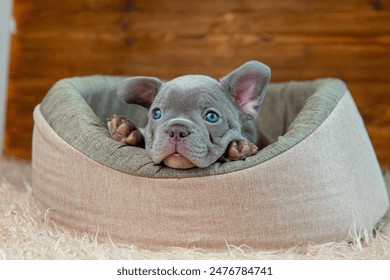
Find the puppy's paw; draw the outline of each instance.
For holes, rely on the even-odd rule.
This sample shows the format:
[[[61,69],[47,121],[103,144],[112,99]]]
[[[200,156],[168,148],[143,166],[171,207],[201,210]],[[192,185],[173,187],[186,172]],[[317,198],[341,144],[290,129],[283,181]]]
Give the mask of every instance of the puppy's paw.
[[[140,130],[136,126],[135,124],[128,120],[124,117],[114,114],[113,117],[107,119],[107,124],[109,132],[112,138],[117,141],[125,143],[132,146],[144,147],[144,138]]]
[[[236,141],[232,141],[229,145],[226,152],[222,157],[221,160],[224,161],[229,161],[242,160],[250,156],[254,155],[258,152],[258,148],[256,145],[245,140],[238,140]]]

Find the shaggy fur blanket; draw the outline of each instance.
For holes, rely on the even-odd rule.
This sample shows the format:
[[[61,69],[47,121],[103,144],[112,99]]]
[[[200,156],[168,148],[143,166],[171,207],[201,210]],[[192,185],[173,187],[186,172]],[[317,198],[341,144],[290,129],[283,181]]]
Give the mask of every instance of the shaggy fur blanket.
[[[225,250],[219,252],[196,249],[174,248],[158,251],[152,251],[142,250],[129,244],[103,243],[97,242],[96,236],[86,234],[80,235],[57,226],[51,221],[46,218],[45,213],[38,208],[32,196],[31,177],[31,163],[22,161],[0,159],[0,259],[270,259],[280,259],[284,260],[293,259],[390,259],[390,215],[389,211],[379,224],[379,230],[361,239],[350,242],[319,244],[310,244],[304,249],[291,248],[287,250],[275,251],[256,251],[246,247],[235,247],[227,246]],[[390,187],[390,171],[384,171],[386,183]]]

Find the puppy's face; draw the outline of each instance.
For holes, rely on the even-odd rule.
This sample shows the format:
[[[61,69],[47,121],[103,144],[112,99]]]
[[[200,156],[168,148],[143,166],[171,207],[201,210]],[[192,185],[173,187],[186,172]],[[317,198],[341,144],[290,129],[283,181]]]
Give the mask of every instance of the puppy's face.
[[[270,77],[270,69],[260,62],[252,61],[243,65],[224,78],[220,82],[209,77],[200,75],[189,75],[180,77],[165,83],[155,78],[145,77],[135,77],[127,79],[118,87],[118,94],[125,102],[138,104],[149,108],[149,120],[144,132],[146,150],[154,162],[159,163],[163,162],[168,166],[175,168],[206,167],[218,160],[225,152],[230,142],[245,139],[256,143],[255,133],[249,129],[248,123],[252,124],[258,113],[259,107],[263,99]]]
[[[183,76],[161,85],[158,93],[150,107],[148,123],[144,130],[145,146],[152,160],[157,163],[163,162],[167,165],[174,168],[206,167],[218,160],[224,152],[230,142],[236,139],[242,139],[240,121],[241,113],[237,106],[230,99],[225,89],[217,81],[206,76],[197,76]]]

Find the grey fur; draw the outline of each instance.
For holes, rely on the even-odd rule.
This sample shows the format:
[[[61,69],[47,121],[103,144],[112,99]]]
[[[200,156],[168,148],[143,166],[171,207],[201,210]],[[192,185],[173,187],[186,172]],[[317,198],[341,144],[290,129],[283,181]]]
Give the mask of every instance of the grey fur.
[[[237,140],[246,140],[252,143],[257,143],[258,137],[255,122],[259,108],[263,100],[270,77],[270,71],[269,67],[257,61],[249,61],[225,77],[220,82],[207,76],[199,75],[188,75],[179,77],[164,83],[158,79],[146,77],[134,77],[124,80],[118,88],[118,96],[126,102],[138,104],[149,108],[149,119],[144,131],[145,147],[152,160],[157,163],[161,163],[172,151],[169,134],[177,133],[184,136],[180,141],[180,145],[176,143],[177,152],[183,155],[197,167],[206,167],[217,161],[225,152],[230,142]],[[204,117],[208,111],[216,112],[220,118],[216,123],[207,122]],[[161,119],[156,120],[152,118],[152,113],[157,108],[161,109],[162,113]]]

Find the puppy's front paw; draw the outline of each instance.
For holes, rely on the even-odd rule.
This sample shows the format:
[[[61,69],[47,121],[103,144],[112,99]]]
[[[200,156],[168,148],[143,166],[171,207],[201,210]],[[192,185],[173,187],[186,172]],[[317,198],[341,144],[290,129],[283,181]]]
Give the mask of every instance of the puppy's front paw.
[[[238,160],[242,160],[250,156],[254,155],[258,152],[258,148],[256,145],[245,140],[238,140],[236,141],[232,141],[229,145],[226,152],[222,157],[221,159],[224,161]]]
[[[108,129],[112,138],[117,141],[125,143],[129,145],[134,146],[144,147],[144,138],[140,130],[137,128],[135,124],[128,120],[124,117],[114,114],[113,117],[107,119],[107,123]]]

